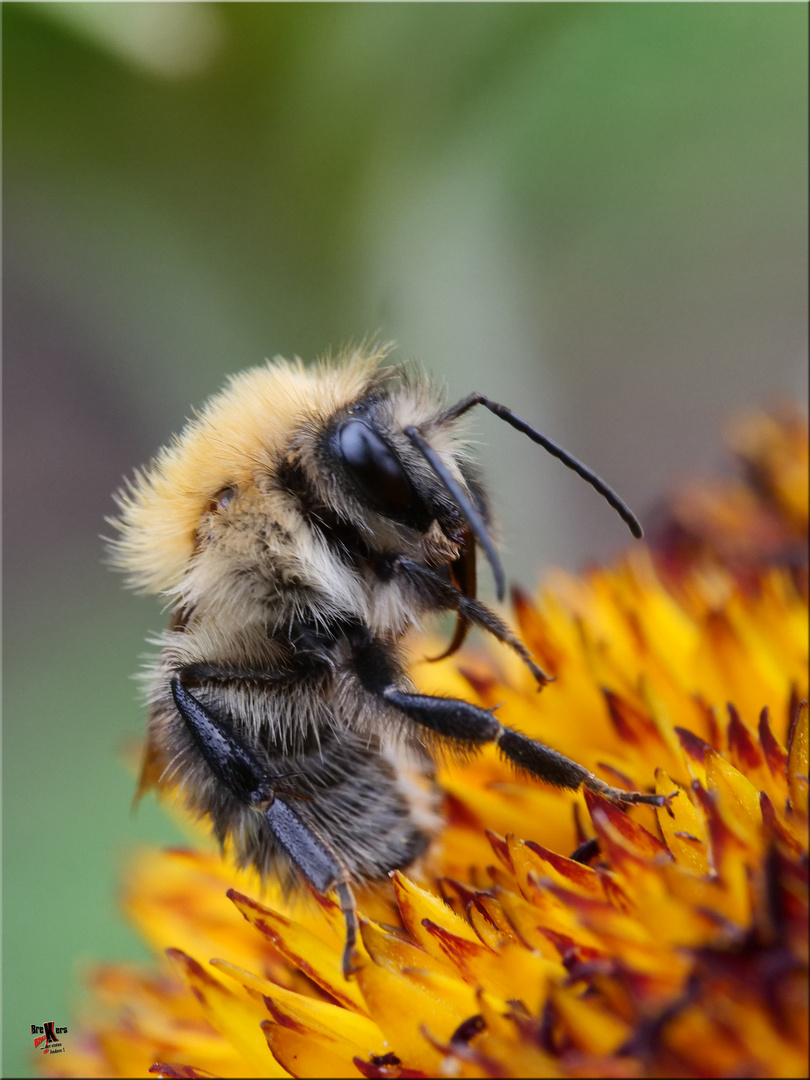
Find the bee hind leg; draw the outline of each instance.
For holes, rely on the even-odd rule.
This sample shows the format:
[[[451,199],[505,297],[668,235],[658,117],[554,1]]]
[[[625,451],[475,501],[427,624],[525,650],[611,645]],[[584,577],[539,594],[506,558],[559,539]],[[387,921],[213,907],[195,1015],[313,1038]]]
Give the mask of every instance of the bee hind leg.
[[[262,814],[277,841],[306,880],[321,894],[336,891],[346,924],[346,940],[342,963],[344,976],[348,979],[357,968],[358,957],[357,948],[358,921],[355,902],[348,880],[348,873],[339,858],[322,839],[284,800],[275,796],[272,786],[272,777],[260,751],[250,747],[235,732],[232,725],[216,716],[198,700],[174,677],[170,685],[176,706],[202,756],[218,780],[239,800]]]
[[[359,955],[357,951],[358,919],[355,901],[348,879],[347,871],[338,858],[313,830],[281,799],[277,799],[265,810],[265,817],[276,838],[303,875],[318,892],[325,895],[334,890],[337,895],[346,926],[346,937],[342,960],[343,976],[348,980],[358,969]]]

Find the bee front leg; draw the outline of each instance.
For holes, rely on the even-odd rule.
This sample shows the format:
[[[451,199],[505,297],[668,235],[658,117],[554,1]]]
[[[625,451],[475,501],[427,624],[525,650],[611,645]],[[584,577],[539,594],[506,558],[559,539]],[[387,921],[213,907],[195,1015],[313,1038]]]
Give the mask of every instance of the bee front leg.
[[[490,743],[495,743],[503,756],[515,766],[546,782],[562,788],[577,789],[582,785],[619,803],[641,803],[656,806],[668,806],[672,797],[625,791],[608,785],[582,766],[554,750],[500,723],[492,713],[462,700],[409,693],[398,690],[395,684],[397,675],[382,643],[376,640],[366,631],[365,636],[355,635],[354,661],[356,674],[364,688],[403,713],[411,720],[445,738],[473,750]]]
[[[466,595],[452,583],[444,580],[433,570],[403,556],[395,556],[382,566],[382,574],[398,575],[411,583],[434,610],[456,610],[464,620],[483,629],[514,650],[530,670],[541,688],[554,681],[554,677],[545,672],[535,661],[523,643],[499,617],[474,597]]]
[[[217,717],[184,687],[176,675],[171,681],[171,690],[175,704],[197,748],[215,776],[238,800],[262,813],[276,840],[309,883],[321,894],[336,890],[346,925],[346,941],[343,956],[343,972],[347,980],[356,969],[358,921],[355,903],[346,871],[339,858],[312,828],[299,817],[284,800],[276,797],[272,785],[273,778],[261,751],[248,746],[230,724]]]

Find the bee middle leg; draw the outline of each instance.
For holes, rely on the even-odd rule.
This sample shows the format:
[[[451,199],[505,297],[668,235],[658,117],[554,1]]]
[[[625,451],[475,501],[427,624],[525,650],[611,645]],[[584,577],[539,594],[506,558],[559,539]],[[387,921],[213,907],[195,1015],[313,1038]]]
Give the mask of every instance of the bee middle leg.
[[[229,723],[216,716],[185,688],[176,675],[171,681],[171,690],[176,707],[199,751],[214,775],[238,800],[262,813],[275,838],[301,873],[319,893],[326,894],[333,890],[337,893],[346,926],[346,939],[343,956],[343,972],[347,980],[356,969],[358,924],[355,901],[349,884],[347,871],[338,857],[315,831],[283,799],[276,797],[272,785],[273,778],[260,750],[248,746]]]
[[[582,766],[556,751],[500,723],[492,713],[462,700],[403,692],[395,687],[396,674],[383,645],[367,633],[355,635],[353,659],[356,674],[364,688],[420,725],[449,740],[469,748],[477,748],[494,742],[504,757],[514,765],[549,783],[562,788],[577,789],[582,785],[619,803],[644,804],[666,807],[671,796],[654,795],[638,792],[629,792],[610,786]]]

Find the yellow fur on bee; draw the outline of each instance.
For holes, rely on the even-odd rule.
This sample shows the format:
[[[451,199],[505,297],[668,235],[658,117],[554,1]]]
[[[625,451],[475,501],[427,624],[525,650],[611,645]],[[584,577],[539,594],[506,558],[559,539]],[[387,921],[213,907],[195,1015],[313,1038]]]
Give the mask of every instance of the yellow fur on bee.
[[[127,573],[130,586],[144,592],[166,592],[177,585],[194,551],[196,531],[205,508],[223,486],[244,484],[262,472],[275,471],[277,459],[298,427],[309,421],[318,424],[360,394],[389,349],[376,346],[368,351],[357,349],[335,361],[326,360],[308,368],[298,359],[289,361],[279,358],[231,377],[223,390],[211,398],[202,410],[167,447],[116,496],[121,516],[110,521],[121,534],[111,545],[113,564]]]

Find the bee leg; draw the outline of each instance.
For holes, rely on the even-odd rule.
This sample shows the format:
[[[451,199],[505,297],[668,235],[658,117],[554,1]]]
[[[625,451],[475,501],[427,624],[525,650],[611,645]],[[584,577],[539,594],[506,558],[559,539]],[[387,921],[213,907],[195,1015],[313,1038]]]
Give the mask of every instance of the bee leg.
[[[625,791],[608,785],[582,766],[554,750],[500,723],[491,712],[461,700],[409,693],[398,690],[395,685],[396,674],[382,644],[366,633],[365,641],[355,644],[354,656],[355,670],[363,687],[403,713],[410,719],[440,736],[472,750],[494,742],[504,757],[517,767],[548,783],[564,788],[577,789],[582,785],[618,803],[642,803],[658,806],[668,806],[672,797]]]
[[[261,812],[279,844],[302,874],[319,893],[326,894],[334,889],[337,893],[346,924],[346,942],[343,958],[343,971],[347,980],[356,968],[358,922],[355,903],[348,881],[348,873],[338,857],[311,827],[305,823],[285,801],[275,796],[268,767],[261,754],[244,743],[230,724],[216,717],[183,686],[176,675],[171,682],[171,690],[177,708],[202,756],[216,777],[237,799]]]
[[[346,938],[342,960],[342,968],[345,980],[349,980],[352,975],[356,973],[359,967],[359,956],[356,945],[359,929],[359,925],[355,900],[348,881],[344,879],[338,882],[336,889],[346,927]]]
[[[183,719],[195,745],[216,778],[239,800],[248,805],[260,807],[274,797],[269,771],[258,753],[242,740],[232,726],[215,716],[183,686],[176,674],[171,681],[171,692],[179,714]]]
[[[534,660],[525,645],[497,615],[473,597],[467,596],[451,582],[444,580],[432,570],[402,556],[398,556],[391,562],[390,571],[401,574],[412,583],[427,601],[436,609],[455,610],[467,621],[487,631],[518,654],[532,673],[541,688],[553,681],[554,677],[545,672]]]
[[[317,891],[325,895],[334,890],[337,894],[346,925],[346,938],[343,955],[342,966],[344,977],[348,980],[358,967],[358,955],[356,947],[358,931],[358,921],[355,900],[348,881],[348,874],[339,859],[310,827],[305,824],[284,800],[276,799],[265,811],[266,819],[278,841],[301,872]]]

